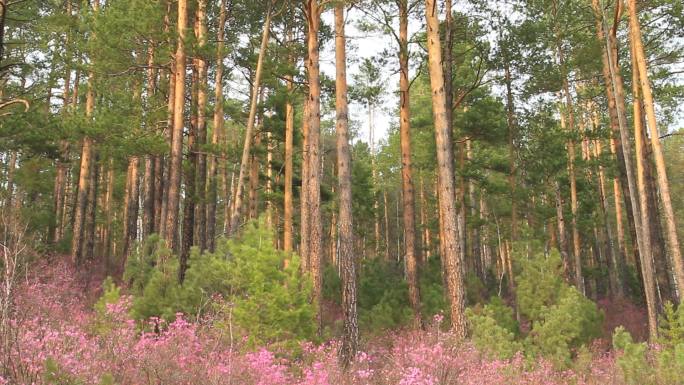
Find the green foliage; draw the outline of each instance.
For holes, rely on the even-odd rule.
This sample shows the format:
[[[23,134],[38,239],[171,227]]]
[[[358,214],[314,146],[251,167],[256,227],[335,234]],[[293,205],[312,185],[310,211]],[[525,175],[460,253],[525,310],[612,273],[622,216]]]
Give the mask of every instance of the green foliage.
[[[365,260],[360,269],[358,287],[359,322],[362,328],[377,331],[393,328],[409,323],[414,315],[408,303],[408,288],[403,276],[402,267],[394,263],[389,263],[377,258]]]
[[[684,384],[684,344],[678,331],[670,330],[680,328],[681,313],[675,311],[670,304],[666,309],[666,318],[670,317],[670,321],[663,321],[664,326],[661,330],[661,335],[658,341],[660,345],[658,349],[649,350],[647,344],[634,342],[630,334],[623,327],[618,327],[613,334],[613,348],[618,351],[617,363],[625,383],[634,385],[651,383],[664,384]],[[673,322],[679,325],[673,326]]]
[[[664,307],[664,312],[659,327],[659,336],[658,343],[659,343],[667,348],[673,348],[679,344],[684,344],[684,306],[679,305],[676,309],[672,303],[667,302]]]
[[[103,283],[103,293],[94,306],[95,316],[92,327],[94,333],[101,335],[107,334],[117,326],[114,323],[118,320],[112,320],[107,311],[107,306],[111,304],[115,304],[119,302],[121,298],[120,288],[116,285],[111,277],[107,277]]]
[[[126,276],[131,283],[135,296],[132,309],[135,317],[141,319],[156,316],[172,321],[178,311],[199,318],[213,311],[221,324],[235,328],[241,334],[247,336],[251,344],[272,343],[310,339],[315,335],[314,308],[310,303],[311,282],[300,274],[299,259],[296,255],[290,256],[275,249],[271,232],[261,221],[247,224],[237,239],[219,241],[215,252],[200,254],[196,249],[192,250],[184,282],[181,286],[177,280],[178,264],[175,259],[156,259],[160,255],[165,255],[167,250],[155,239],[149,240],[137,260],[129,263]],[[286,258],[290,261],[284,268]]]
[[[516,291],[518,304],[521,315],[531,320],[536,320],[540,319],[545,308],[559,302],[559,296],[561,292],[561,288],[565,285],[562,279],[562,267],[560,254],[554,249],[547,258],[542,254],[537,254],[533,257],[529,259],[525,258],[516,258],[515,260],[520,268],[520,272],[516,279]]]
[[[530,351],[548,358],[560,366],[570,365],[573,350],[585,345],[600,336],[603,316],[595,304],[572,287],[563,287],[557,304],[542,308],[539,319],[533,321],[533,328],[526,341]]]
[[[473,341],[490,354],[503,358],[510,357],[517,351],[524,349],[529,357],[544,356],[560,367],[567,367],[571,362],[573,352],[600,336],[603,316],[595,304],[580,293],[573,287],[568,286],[561,278],[559,253],[553,252],[548,257],[538,252],[528,259],[523,258],[519,261],[519,273],[516,277],[519,312],[531,324],[531,331],[525,335],[521,335],[512,309],[505,305],[501,299],[495,297],[481,309],[471,308],[468,313]]]
[[[435,314],[442,313],[448,318],[449,314],[448,307],[449,305],[444,294],[442,270],[440,256],[430,257],[421,267],[419,274],[419,281],[421,300],[421,309],[424,319],[431,319]],[[467,288],[467,292],[472,290]]]
[[[521,342],[517,340],[519,329],[518,324],[514,317],[513,309],[508,306],[498,297],[492,297],[489,303],[483,307],[467,308],[466,313],[471,331],[471,337],[474,344],[485,353],[495,358],[504,359],[510,359],[518,352],[523,350],[523,346]]]
[[[613,334],[613,348],[623,353],[617,358],[617,363],[621,370],[625,381],[629,384],[633,384],[652,383],[653,371],[647,360],[647,345],[644,343],[635,343],[632,339],[631,335],[623,327],[618,327]]]

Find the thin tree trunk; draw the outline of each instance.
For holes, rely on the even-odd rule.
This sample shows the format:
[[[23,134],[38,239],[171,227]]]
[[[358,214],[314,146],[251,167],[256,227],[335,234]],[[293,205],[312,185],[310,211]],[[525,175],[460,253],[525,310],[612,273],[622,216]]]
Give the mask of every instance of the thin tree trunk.
[[[125,261],[131,252],[132,245],[137,238],[138,200],[139,202],[139,180],[138,176],[139,160],[139,156],[133,156],[129,158],[127,170],[127,179],[125,191],[124,217],[123,230],[123,246],[122,250],[123,256],[122,260]]]
[[[223,74],[224,68],[223,61],[225,56],[224,49],[224,31],[226,23],[226,0],[221,0],[220,6],[217,37],[215,83],[213,125],[211,141],[213,151],[217,151],[221,138],[225,136],[223,104],[224,104],[223,91]],[[208,193],[206,213],[207,223],[206,227],[207,247],[212,252],[215,248],[217,207],[218,195],[218,180],[219,160],[217,156],[212,155],[209,157],[208,174]]]
[[[507,116],[508,136],[509,158],[509,186],[511,197],[511,238],[514,242],[518,240],[517,208],[516,185],[517,187],[516,178],[516,151],[515,142],[517,134],[517,121],[515,117],[515,110],[513,93],[512,88],[512,80],[509,61],[507,56],[505,56],[504,63],[504,77],[506,89],[506,104]]]
[[[197,0],[196,23],[196,35],[198,46],[197,48],[199,52],[196,59],[198,75],[197,96],[197,119],[195,152],[194,156],[196,159],[196,194],[197,199],[195,215],[196,219],[194,224],[197,237],[196,243],[201,251],[207,250],[207,242],[206,221],[207,213],[206,208],[207,162],[207,156],[204,148],[207,141],[207,130],[206,117],[207,101],[208,97],[207,92],[207,61],[204,55],[205,48],[207,43],[207,17],[206,12],[207,0]]]
[[[408,0],[399,0],[399,53],[400,75],[400,134],[402,189],[404,257],[409,294],[409,302],[415,315],[415,326],[421,326],[420,297],[417,268],[420,255],[416,245],[415,210],[415,197],[412,170],[411,147],[410,106],[409,54],[408,47]],[[421,221],[421,226],[425,225]]]
[[[336,123],[337,145],[337,159],[339,194],[339,235],[340,239],[339,250],[339,263],[343,287],[342,292],[342,301],[344,317],[342,344],[339,353],[340,360],[345,368],[353,361],[357,351],[359,338],[357,318],[356,267],[353,246],[354,242],[352,212],[351,165],[351,157],[349,144],[346,69],[346,56],[344,16],[344,5],[338,4],[335,8],[336,83]]]
[[[383,189],[383,200],[384,222],[384,236],[385,240],[384,245],[384,256],[386,261],[389,261],[390,259],[389,247],[390,239],[389,221],[388,198],[386,189]]]
[[[659,137],[659,132],[656,119],[654,101],[648,74],[648,69],[643,45],[635,0],[629,0],[630,40],[633,46],[633,53],[632,60],[637,71],[639,84],[641,88],[653,153],[656,167],[658,187],[663,214],[665,218],[666,232],[665,234],[670,251],[675,279],[679,290],[684,290],[684,261],[682,257],[677,232],[677,226],[671,201],[669,184],[666,171],[666,167]]]
[[[637,184],[639,200],[640,216],[640,222],[642,226],[641,237],[640,241],[641,245],[640,256],[642,271],[642,277],[644,286],[649,322],[649,335],[651,340],[657,339],[656,283],[651,245],[651,234],[648,228],[646,227],[649,220],[648,193],[646,190],[646,183],[644,169],[645,168],[643,156],[642,157],[645,136],[643,132],[641,103],[639,102],[640,94],[640,90],[637,82],[634,82],[639,75],[636,68],[639,64],[633,59],[633,89],[635,102],[633,103],[634,125],[635,148],[636,154]],[[634,39],[632,22],[634,21],[630,20],[631,38]],[[633,56],[635,53],[635,47],[632,40],[631,48]],[[630,7],[634,5],[630,2]]]
[[[106,184],[106,193],[104,203],[104,207],[105,225],[103,237],[104,242],[103,249],[104,250],[103,257],[105,270],[105,274],[109,274],[113,273],[112,269],[113,267],[111,258],[112,256],[112,226],[114,215],[113,211],[114,177],[115,170],[114,169],[114,159],[110,157],[107,163]]]
[[[320,306],[322,295],[322,270],[321,266],[322,244],[322,227],[320,209],[320,180],[321,174],[320,169],[321,165],[320,142],[320,96],[319,41],[318,35],[320,28],[320,16],[321,10],[318,0],[305,0],[305,12],[307,23],[307,59],[306,64],[309,87],[307,116],[305,117],[308,122],[308,146],[305,154],[308,167],[308,178],[303,182],[307,185],[306,192],[306,214],[308,222],[308,232],[307,257],[313,281],[313,300],[318,309],[318,325],[320,333],[322,327]]]
[[[92,140],[89,136],[84,136],[82,146],[78,190],[76,200],[73,228],[72,246],[71,251],[73,261],[76,266],[80,266],[83,259],[83,247],[84,230],[86,219],[86,212],[88,195],[89,181],[92,165]],[[95,100],[94,81],[94,73],[91,69],[88,76],[88,89],[86,95],[86,119],[91,119],[93,114]],[[95,0],[92,4],[93,11],[97,12],[99,8],[99,0]],[[95,39],[93,34],[89,39]]]
[[[98,161],[98,156],[96,152],[94,155],[94,162],[91,166],[87,192],[84,231],[82,239],[83,260],[91,261],[94,259],[95,241],[96,216],[97,212],[97,203],[99,170],[97,165]]]
[[[154,206],[155,202],[155,161],[156,155],[145,155],[144,164],[143,187],[143,204],[142,227],[142,237],[145,238],[154,232],[155,212]],[[148,52],[147,90],[147,109],[149,114],[154,107],[153,102],[156,91],[156,83],[157,71],[154,67],[154,58],[155,52],[153,43],[149,43]],[[154,123],[148,120],[147,125],[147,130],[152,134],[155,130]]]
[[[175,70],[173,106],[173,126],[171,132],[171,145],[168,184],[166,198],[167,202],[164,237],[172,250],[177,250],[178,226],[180,210],[180,196],[183,150],[183,135],[185,96],[186,61],[185,43],[188,20],[187,0],[178,0],[178,15],[177,28],[178,34],[175,58]]]
[[[463,274],[463,262],[459,254],[458,233],[456,221],[456,210],[454,185],[453,150],[449,141],[449,132],[448,111],[451,106],[447,106],[444,88],[445,81],[443,71],[441,58],[442,54],[439,36],[439,25],[437,4],[436,0],[426,0],[427,41],[432,98],[438,168],[440,226],[443,236],[441,240],[448,284],[448,296],[451,306],[451,314],[452,330],[458,338],[465,338],[466,332],[464,279]]]
[[[584,293],[584,282],[582,272],[581,241],[577,223],[578,213],[578,205],[577,186],[575,170],[575,143],[574,139],[567,140],[568,162],[568,172],[570,180],[571,212],[572,215],[571,222],[574,277],[575,284],[580,292]],[[567,132],[574,136],[575,128],[574,108],[567,78],[567,74],[563,79],[563,89],[565,97],[565,106],[567,114],[567,121],[568,125]],[[566,131],[565,122],[565,115],[561,111],[561,124],[563,131]],[[559,55],[561,66],[564,66],[564,61],[563,52],[559,45]]]
[[[556,209],[557,225],[558,229],[559,249],[562,259],[564,275],[567,279],[570,274],[570,259],[567,252],[568,250],[567,239],[566,235],[563,205],[559,183],[556,180],[554,188],[555,192]]]
[[[261,78],[263,70],[263,62],[266,52],[270,29],[271,13],[270,8],[267,12],[264,24],[260,49],[257,61],[255,76],[252,86],[251,98],[249,115],[245,132],[245,137],[240,166],[234,198],[233,206],[229,228],[229,235],[234,234],[238,228],[242,210],[243,195],[249,164],[255,121],[257,110],[257,100],[259,93]]]
[[[289,252],[293,251],[294,240],[293,237],[293,218],[294,214],[293,193],[293,154],[294,150],[293,146],[294,128],[294,105],[292,101],[294,88],[293,75],[288,73],[286,76],[287,96],[285,110],[285,126],[284,171],[284,189],[283,212],[284,217],[283,230],[283,248],[285,252]],[[292,28],[288,27],[287,38],[289,48],[293,41]],[[288,64],[294,68],[294,54],[289,50],[288,55]]]

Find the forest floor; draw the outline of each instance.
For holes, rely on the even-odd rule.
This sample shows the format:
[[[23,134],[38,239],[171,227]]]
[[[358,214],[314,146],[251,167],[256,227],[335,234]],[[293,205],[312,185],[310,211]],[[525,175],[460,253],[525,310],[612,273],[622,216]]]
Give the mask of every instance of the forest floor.
[[[0,384],[117,384],[121,385],[164,384],[300,385],[357,384],[400,385],[479,384],[622,384],[615,354],[604,339],[600,339],[588,351],[580,352],[571,367],[559,368],[544,360],[532,360],[520,354],[508,360],[490,359],[467,342],[458,342],[440,327],[438,316],[425,331],[398,330],[363,339],[362,350],[353,365],[345,370],[338,365],[335,340],[320,344],[304,343],[294,348],[280,345],[255,347],[233,337],[233,331],[224,319],[212,318],[191,321],[180,316],[169,325],[158,319],[149,320],[148,327],[129,318],[132,297],[123,295],[114,303],[105,304],[97,300],[102,293],[103,272],[93,271],[89,274],[76,274],[63,257],[53,257],[33,267],[22,281],[17,293],[18,311],[10,323],[7,350],[2,359],[4,373]],[[634,335],[640,335],[645,321],[635,306],[598,301],[604,309],[607,335],[619,324],[626,325]]]

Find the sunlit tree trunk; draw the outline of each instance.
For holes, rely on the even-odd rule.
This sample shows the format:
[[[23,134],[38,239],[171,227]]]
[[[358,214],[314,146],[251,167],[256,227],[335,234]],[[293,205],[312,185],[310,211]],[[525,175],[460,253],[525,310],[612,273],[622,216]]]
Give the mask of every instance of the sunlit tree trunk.
[[[293,191],[293,174],[294,170],[293,165],[294,139],[294,105],[292,100],[293,96],[294,86],[293,75],[288,73],[286,77],[287,96],[285,110],[285,134],[284,157],[284,183],[283,220],[283,247],[284,251],[289,252],[293,251],[294,244],[293,233],[293,220],[294,214]],[[288,27],[287,37],[288,47],[290,47],[293,41],[293,36],[292,27]],[[295,65],[294,60],[294,54],[288,50],[288,65],[293,67]]]
[[[80,168],[78,186],[74,215],[72,243],[71,252],[74,264],[79,267],[83,259],[83,241],[85,228],[89,181],[92,166],[92,152],[93,140],[88,136],[83,136],[80,161]],[[91,120],[93,114],[95,102],[94,70],[90,69],[88,77],[88,89],[86,95],[86,107],[85,111],[86,119]],[[97,12],[99,8],[99,0],[94,0],[92,4],[93,11]],[[94,35],[91,35],[90,39],[94,39]]]
[[[409,292],[409,300],[415,316],[416,326],[421,324],[420,298],[417,268],[420,257],[416,244],[415,211],[415,197],[412,170],[411,147],[410,106],[409,54],[408,47],[408,0],[399,0],[399,46],[400,84],[400,118],[399,122],[400,136],[402,188],[404,257],[406,269],[406,275]]]
[[[185,42],[188,19],[187,0],[178,0],[177,43],[174,66],[175,77],[173,81],[174,86],[173,99],[173,124],[171,132],[171,145],[168,182],[166,197],[167,203],[164,236],[168,244],[173,250],[177,249],[178,228],[180,209],[180,197],[183,149],[183,137],[185,94],[186,62]]]
[[[629,0],[630,40],[633,50],[632,61],[636,63],[634,66],[637,71],[639,84],[641,88],[653,153],[656,167],[658,187],[666,229],[666,238],[670,251],[675,279],[679,290],[684,290],[684,262],[682,258],[677,232],[677,227],[670,196],[670,191],[665,162],[660,142],[655,112],[654,100],[648,75],[648,70],[637,12],[636,0]]]
[[[307,54],[306,65],[309,87],[309,91],[307,103],[307,113],[305,118],[308,122],[308,142],[304,154],[308,169],[308,174],[303,183],[307,186],[305,190],[306,198],[302,203],[305,207],[308,224],[308,242],[305,259],[309,260],[309,267],[313,280],[313,288],[314,302],[318,308],[318,320],[319,332],[321,328],[321,321],[320,302],[322,294],[322,271],[321,266],[322,244],[322,227],[320,209],[320,179],[321,175],[320,152],[320,94],[319,43],[320,17],[321,9],[318,0],[305,0],[304,5],[307,24]]]
[[[257,102],[263,69],[263,62],[266,52],[270,29],[271,13],[270,8],[267,12],[264,24],[261,43],[255,72],[255,76],[252,85],[250,107],[248,119],[246,126],[244,143],[242,153],[240,167],[237,179],[237,183],[232,204],[232,209],[231,218],[229,226],[229,235],[234,234],[238,228],[242,211],[243,194],[249,168],[250,155],[254,133],[255,120],[257,111]]]
[[[352,213],[351,158],[349,143],[347,93],[346,68],[346,45],[344,11],[344,5],[338,4],[335,8],[335,36],[336,58],[336,123],[337,145],[337,160],[339,204],[339,264],[342,281],[342,301],[344,320],[342,343],[339,354],[343,366],[347,367],[354,359],[358,346],[357,300],[356,291],[356,269],[355,256],[353,248],[354,242]]]
[[[644,158],[642,157],[645,136],[643,132],[642,113],[640,98],[640,89],[637,82],[638,73],[636,68],[638,65],[633,55],[633,86],[634,98],[633,109],[634,131],[636,158],[637,180],[637,185],[639,201],[640,222],[642,226],[641,237],[640,261],[642,269],[642,276],[646,300],[649,323],[649,335],[651,340],[657,338],[656,281],[653,263],[653,258],[651,246],[651,234],[647,226],[649,219],[648,193],[646,187]],[[634,39],[632,21],[630,19],[631,39]],[[635,55],[635,46],[631,43],[631,54]]]
[[[122,252],[125,260],[131,252],[131,248],[137,237],[137,229],[139,190],[139,180],[138,176],[139,160],[139,156],[133,156],[129,158],[127,170],[127,177],[125,191],[124,219],[123,228],[123,247]]]
[[[446,97],[444,87],[444,75],[442,65],[442,54],[439,36],[439,26],[437,0],[426,0],[427,43],[429,62],[429,68],[432,96],[432,105],[434,119],[438,174],[440,225],[443,235],[440,240],[442,247],[448,284],[448,297],[450,301],[452,329],[456,336],[463,339],[466,334],[464,278],[463,273],[463,262],[459,255],[458,232],[456,225],[457,208],[455,202],[453,150],[449,141],[449,127],[447,110],[451,107],[446,105]]]

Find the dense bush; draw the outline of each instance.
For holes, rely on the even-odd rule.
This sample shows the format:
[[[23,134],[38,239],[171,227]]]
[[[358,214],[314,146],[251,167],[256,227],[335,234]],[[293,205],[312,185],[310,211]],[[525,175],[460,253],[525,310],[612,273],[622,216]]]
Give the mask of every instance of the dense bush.
[[[684,384],[684,306],[680,306],[676,309],[669,302],[666,307],[660,323],[658,340],[652,349],[644,342],[634,342],[630,333],[621,327],[617,328],[613,335],[613,348],[619,352],[616,361],[625,383],[630,384]]]
[[[359,261],[358,270],[358,307],[360,327],[363,333],[375,334],[391,329],[409,325],[413,320],[413,312],[408,300],[408,288],[404,275],[404,266],[396,261],[387,261],[380,258],[369,258]],[[421,310],[423,319],[430,319],[436,314],[448,314],[448,304],[444,295],[441,263],[438,256],[434,256],[421,266],[419,273],[419,285],[421,300]],[[341,305],[341,281],[336,267],[332,265],[327,265],[324,271],[324,299],[336,305]],[[479,292],[483,287],[477,277],[471,277],[467,283],[467,292]]]
[[[299,260],[296,255],[288,255],[274,248],[271,231],[260,222],[253,222],[246,225],[238,238],[228,241],[224,240],[218,241],[215,253],[199,253],[197,249],[192,249],[184,282],[181,286],[177,280],[178,263],[176,258],[165,258],[169,253],[160,240],[154,238],[147,241],[141,252],[129,261],[125,275],[134,295],[132,311],[135,318],[142,320],[157,317],[172,321],[177,313],[182,313],[199,319],[209,313],[217,313],[225,318],[225,326],[230,327],[253,343],[290,342],[313,338],[315,332],[314,307],[310,304],[311,286],[309,279],[301,275]],[[286,258],[290,262],[285,266]]]
[[[535,254],[530,258],[520,258],[517,265],[519,273],[516,277],[518,312],[530,325],[529,332],[521,334],[513,315],[513,310],[504,304],[499,298],[495,296],[486,306],[469,309],[468,316],[474,343],[491,354],[503,358],[510,358],[517,350],[524,350],[529,357],[542,356],[561,366],[568,366],[575,350],[600,336],[603,316],[595,304],[563,281],[560,257],[556,251],[547,256],[542,253]]]

